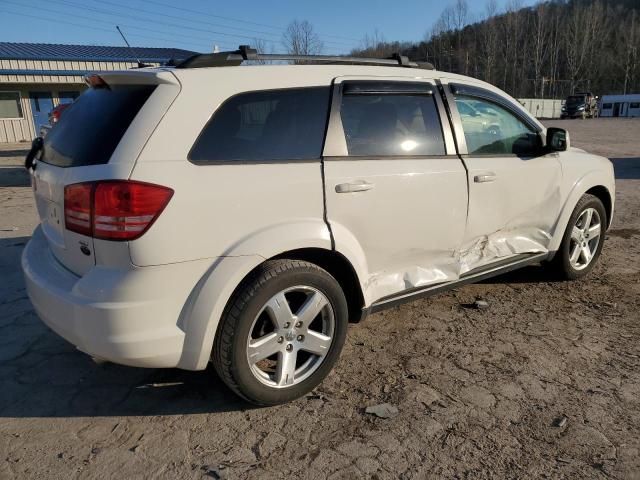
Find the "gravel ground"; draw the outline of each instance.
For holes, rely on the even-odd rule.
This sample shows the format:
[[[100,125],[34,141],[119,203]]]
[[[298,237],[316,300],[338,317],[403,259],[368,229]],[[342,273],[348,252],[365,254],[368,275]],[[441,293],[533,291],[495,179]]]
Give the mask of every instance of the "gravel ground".
[[[29,304],[19,266],[20,253],[36,223],[31,192],[21,164],[22,146],[5,147],[0,156],[0,478],[104,478],[116,475],[120,478],[381,478],[640,478],[640,153],[640,120],[602,119],[547,122],[569,128],[573,144],[616,159],[617,189],[616,217],[597,268],[583,281],[555,283],[537,266],[381,313],[352,328],[337,368],[313,394],[285,406],[255,409],[233,396],[211,371],[197,373],[174,370],[144,370],[111,365],[97,366],[42,325]],[[384,419],[365,413],[366,407],[388,402],[399,410],[396,416]],[[486,311],[469,308],[479,296],[489,302]]]

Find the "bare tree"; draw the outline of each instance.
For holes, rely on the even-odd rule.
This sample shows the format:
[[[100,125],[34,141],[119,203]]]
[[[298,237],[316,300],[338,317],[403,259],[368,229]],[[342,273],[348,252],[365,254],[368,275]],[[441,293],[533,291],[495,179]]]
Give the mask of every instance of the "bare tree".
[[[638,24],[636,12],[633,10],[631,17],[625,25],[623,25],[623,34],[625,51],[624,68],[624,74],[623,93],[627,93],[629,86],[634,83],[635,75],[638,63],[638,55],[640,39]]]
[[[362,47],[386,55],[390,52],[400,52],[417,61],[430,61],[439,69],[468,74],[491,82],[504,89],[514,96],[538,96],[562,98],[578,89],[587,89],[597,94],[640,91],[640,5],[637,0],[541,0],[533,6],[523,6],[522,0],[507,0],[505,10],[498,10],[499,0],[486,0],[485,13],[479,21],[473,22],[466,4],[470,0],[448,0],[448,5],[420,43],[386,42],[379,32],[367,37]]]
[[[321,53],[323,49],[323,43],[317,33],[315,32],[311,23],[306,20],[293,20],[287,27],[282,36],[282,44],[288,53],[298,55],[312,55]]]
[[[567,37],[565,45],[566,50],[567,66],[571,93],[579,83],[585,83],[582,76],[589,73],[585,69],[592,51],[598,29],[598,24],[601,20],[599,13],[601,6],[598,1],[590,5],[573,8],[570,12],[567,19]]]
[[[486,19],[481,23],[480,34],[480,41],[481,47],[480,52],[484,75],[485,80],[489,82],[493,81],[493,72],[496,62],[498,39],[498,34],[496,16],[498,11],[497,0],[489,0],[486,6],[485,11]]]
[[[366,33],[361,43],[362,45],[361,52],[367,56],[382,58],[394,52],[389,52],[389,44],[385,40],[384,36],[377,28],[371,33]]]
[[[549,32],[548,25],[548,6],[545,4],[538,4],[534,9],[534,13],[532,17],[532,23],[530,32],[531,42],[531,59],[534,76],[534,94],[543,99],[544,94],[544,79],[542,78],[542,70],[544,62],[548,53],[548,48],[547,50]]]

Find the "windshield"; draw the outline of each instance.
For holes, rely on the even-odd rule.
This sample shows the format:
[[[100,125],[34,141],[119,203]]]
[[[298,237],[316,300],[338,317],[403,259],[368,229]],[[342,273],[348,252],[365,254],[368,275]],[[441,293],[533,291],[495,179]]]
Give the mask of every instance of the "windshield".
[[[44,140],[43,153],[40,161],[62,167],[74,167],[107,163],[131,123],[156,86],[116,85],[109,88],[90,88],[66,109]]]
[[[569,96],[566,101],[567,106],[568,105],[573,106],[585,103],[585,97],[583,96]]]

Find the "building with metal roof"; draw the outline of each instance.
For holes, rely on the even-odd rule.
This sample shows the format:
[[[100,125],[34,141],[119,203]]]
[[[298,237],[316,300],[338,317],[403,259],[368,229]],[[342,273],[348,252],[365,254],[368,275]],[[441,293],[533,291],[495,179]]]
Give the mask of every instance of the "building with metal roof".
[[[127,69],[137,67],[139,61],[147,65],[156,66],[172,61],[184,60],[197,52],[171,48],[155,48],[108,46],[20,43],[0,42],[0,143],[29,141],[37,135],[41,125],[48,123],[49,112],[59,104],[72,102],[85,87],[84,77],[87,73]]]

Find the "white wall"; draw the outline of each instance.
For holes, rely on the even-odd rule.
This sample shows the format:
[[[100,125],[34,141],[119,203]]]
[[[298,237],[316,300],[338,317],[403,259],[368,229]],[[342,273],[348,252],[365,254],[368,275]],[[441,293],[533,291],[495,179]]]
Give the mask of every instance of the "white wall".
[[[548,99],[542,99],[526,98],[517,100],[533,115],[537,118],[560,118],[562,104],[562,100]]]

